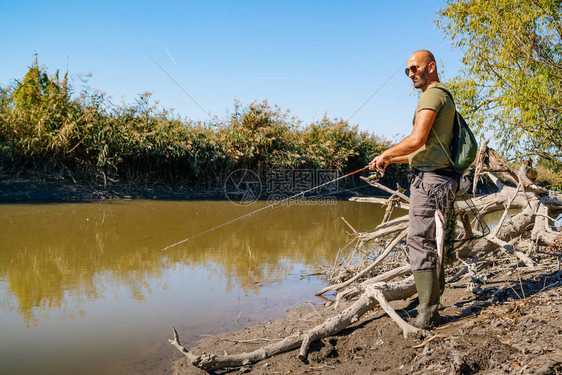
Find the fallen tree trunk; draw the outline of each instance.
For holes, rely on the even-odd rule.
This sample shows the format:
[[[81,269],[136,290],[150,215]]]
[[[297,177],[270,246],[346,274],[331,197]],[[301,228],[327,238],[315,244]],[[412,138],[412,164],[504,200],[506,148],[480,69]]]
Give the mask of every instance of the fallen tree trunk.
[[[541,245],[547,246],[553,242],[559,237],[560,237],[561,233],[553,230],[550,224],[552,220],[549,214],[549,209],[548,205],[553,203],[562,205],[558,200],[554,200],[550,198],[543,198],[539,203],[533,229],[531,233],[531,240]]]
[[[501,229],[497,233],[495,237],[505,242],[521,235],[533,225],[535,217],[534,216],[534,207],[527,208],[520,213],[516,215],[503,225]],[[492,238],[494,237],[489,235],[471,241],[467,241],[461,244],[456,251],[461,258],[472,258],[472,256],[477,255],[482,256],[496,249],[501,245]]]
[[[499,192],[473,199],[474,205],[479,208],[479,214],[482,216],[505,209],[506,199],[516,193],[516,189],[506,186]],[[377,226],[373,232],[365,233],[359,233],[358,237],[363,245],[374,239],[397,233],[407,228],[408,224],[408,215],[402,216]],[[529,206],[529,199],[536,199],[536,196],[532,194],[525,195],[521,192],[516,194],[510,206],[511,209],[522,209]],[[454,202],[458,209],[469,211],[468,203],[461,199]],[[407,209],[410,207],[402,207],[401,208]]]

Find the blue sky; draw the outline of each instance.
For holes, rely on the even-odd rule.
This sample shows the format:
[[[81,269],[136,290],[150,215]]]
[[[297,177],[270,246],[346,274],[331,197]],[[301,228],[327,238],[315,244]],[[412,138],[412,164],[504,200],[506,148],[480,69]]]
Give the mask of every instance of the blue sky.
[[[51,73],[68,70],[76,87],[80,87],[79,74],[92,73],[89,85],[110,95],[113,103],[132,103],[138,95],[149,90],[161,106],[193,120],[209,120],[208,115],[187,97],[153,60],[157,62],[208,112],[221,118],[233,110],[235,98],[243,104],[265,99],[290,112],[305,123],[327,117],[348,119],[385,81],[390,80],[349,122],[363,129],[391,139],[409,133],[416,100],[410,80],[402,72],[409,53],[419,49],[429,49],[434,53],[447,78],[455,77],[460,66],[460,55],[451,49],[450,43],[435,26],[436,11],[445,6],[445,1],[169,1],[76,2],[12,1],[0,0],[0,47],[2,51],[2,68],[0,72],[0,85],[5,86],[22,77],[37,52],[40,65],[46,66]]]

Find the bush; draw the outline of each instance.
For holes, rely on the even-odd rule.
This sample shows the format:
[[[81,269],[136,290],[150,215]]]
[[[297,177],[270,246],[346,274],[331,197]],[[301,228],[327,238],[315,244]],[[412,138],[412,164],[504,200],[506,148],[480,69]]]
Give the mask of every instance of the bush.
[[[35,59],[24,78],[9,88],[0,89],[0,163],[5,171],[27,171],[65,174],[69,172],[79,178],[120,181],[129,183],[174,182],[205,187],[218,186],[230,171],[241,168],[250,169],[263,176],[268,169],[337,169],[345,173],[363,167],[371,160],[374,154],[388,147],[388,141],[364,132],[340,119],[332,120],[326,118],[305,126],[298,120],[276,106],[270,106],[267,101],[257,102],[244,106],[236,102],[233,114],[220,125],[191,122],[159,108],[157,102],[152,102],[150,93],[141,94],[133,105],[113,106],[104,93],[87,88],[75,96],[66,75],[61,79],[58,71],[50,77]]]

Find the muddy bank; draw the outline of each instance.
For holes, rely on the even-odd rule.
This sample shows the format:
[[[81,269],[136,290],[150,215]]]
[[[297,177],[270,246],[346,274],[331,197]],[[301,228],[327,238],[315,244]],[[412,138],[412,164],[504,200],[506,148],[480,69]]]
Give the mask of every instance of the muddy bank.
[[[405,339],[399,327],[379,308],[367,313],[355,324],[336,335],[314,343],[307,362],[303,363],[297,359],[298,350],[290,351],[244,368],[215,371],[216,374],[238,373],[259,374],[428,374],[562,374],[562,284],[559,278],[557,264],[549,258],[536,270],[516,268],[497,270],[487,275],[485,284],[480,285],[480,291],[475,294],[467,290],[467,279],[448,285],[443,297],[444,309],[441,313],[445,323],[434,331],[435,335],[431,340],[411,338]],[[305,305],[300,309],[289,311],[287,318],[279,321],[267,321],[243,330],[204,339],[191,349],[194,354],[208,353],[229,354],[251,351],[301,330],[306,330],[336,313],[332,307],[325,308],[321,305]],[[177,352],[177,360],[172,367],[175,375],[193,375],[207,373],[194,367]],[[415,299],[391,303],[403,318],[415,315]],[[169,351],[177,351],[171,345]]]
[[[210,187],[206,188],[178,183],[179,184],[147,183],[143,184],[106,181],[102,183],[96,180],[72,180],[55,176],[41,177],[18,178],[2,176],[0,180],[0,203],[43,202],[75,202],[80,201],[87,202],[99,200],[118,199],[151,199],[174,200],[226,200],[227,196],[223,186]],[[361,181],[350,180],[342,183],[342,187],[328,195],[340,199],[348,199],[352,197],[391,196],[388,192],[380,189],[376,189]],[[478,185],[478,194],[494,193],[498,189],[486,180]],[[259,198],[266,200],[272,197],[289,197],[299,192],[289,192],[281,194],[271,195],[264,193]],[[315,197],[314,193],[310,192],[305,197]],[[326,194],[318,194],[315,196],[326,196]]]
[[[113,182],[109,181],[105,184],[95,181],[72,181],[65,179],[50,178],[46,179],[32,178],[0,178],[0,203],[41,202],[85,202],[114,199],[150,199],[173,200],[224,200],[228,199],[223,186],[205,188],[180,184],[173,185],[160,183],[142,184]],[[329,196],[339,199],[347,199],[353,196],[372,196],[373,190],[370,186],[366,185],[359,187],[355,186],[347,187],[338,192],[330,193]],[[292,192],[282,194],[272,195],[261,194],[260,199],[266,200],[274,196],[276,201],[298,193]],[[390,194],[381,190],[379,195],[386,196]],[[305,197],[314,197],[314,193],[309,193]],[[327,194],[319,194],[319,196],[323,197]]]
[[[147,184],[143,185],[109,182],[105,184],[94,181],[84,181],[76,182],[65,180],[28,178],[30,179],[1,179],[0,184],[0,202],[5,203],[30,202],[56,202],[79,201],[90,201],[110,199],[165,199],[174,200],[225,199],[224,191],[218,188],[212,189],[204,189],[191,187],[183,185]]]

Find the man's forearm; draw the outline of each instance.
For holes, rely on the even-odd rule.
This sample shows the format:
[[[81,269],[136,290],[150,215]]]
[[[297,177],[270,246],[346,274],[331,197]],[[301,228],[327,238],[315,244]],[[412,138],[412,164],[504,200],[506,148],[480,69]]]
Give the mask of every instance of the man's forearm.
[[[378,156],[373,159],[369,166],[370,170],[376,168],[383,171],[389,163],[401,163],[406,162],[407,156],[422,147],[425,143],[428,137],[434,122],[437,113],[431,109],[423,109],[417,112],[416,119],[412,133],[396,145],[391,147]]]
[[[408,155],[404,155],[404,156],[391,157],[390,162],[393,163],[409,163],[409,159]]]
[[[411,139],[414,138],[410,135],[405,138],[400,142],[396,145],[391,147],[382,153],[381,155],[384,155],[384,157],[393,159],[398,158],[401,160],[405,157],[407,159],[408,155],[417,150],[424,144]],[[397,163],[401,161],[399,161],[393,162]]]

